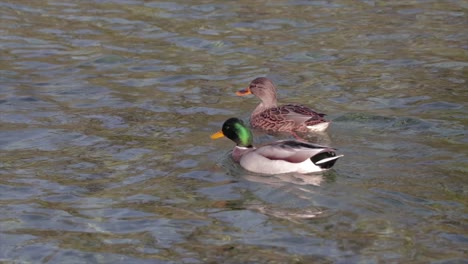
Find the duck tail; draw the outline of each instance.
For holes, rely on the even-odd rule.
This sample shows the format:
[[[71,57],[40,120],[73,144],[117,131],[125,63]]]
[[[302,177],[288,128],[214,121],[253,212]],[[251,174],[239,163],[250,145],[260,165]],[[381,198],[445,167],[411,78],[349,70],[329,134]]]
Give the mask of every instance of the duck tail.
[[[307,125],[307,130],[308,128],[309,132],[324,132],[329,127],[330,123],[330,122],[326,121],[328,122],[323,122],[312,125]]]
[[[335,152],[323,152],[311,158],[311,161],[316,165],[323,169],[328,169],[334,166],[335,162],[340,158],[344,156],[345,155],[340,155],[336,156]]]

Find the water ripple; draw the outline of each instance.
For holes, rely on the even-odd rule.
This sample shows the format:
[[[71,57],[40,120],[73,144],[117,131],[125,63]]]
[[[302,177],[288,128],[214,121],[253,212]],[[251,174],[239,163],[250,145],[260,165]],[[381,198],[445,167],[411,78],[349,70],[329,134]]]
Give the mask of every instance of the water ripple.
[[[465,223],[467,158],[466,30],[465,3],[457,0],[429,3],[425,1],[306,1],[302,0],[255,2],[206,1],[195,3],[185,1],[92,0],[77,2],[50,1],[46,2],[0,1],[0,174],[0,238],[0,256],[5,262],[150,263],[353,263],[366,262],[423,263],[462,262],[466,252]],[[234,144],[227,139],[212,141],[209,137],[228,117],[237,116],[247,121],[251,112],[259,102],[258,97],[238,98],[234,93],[258,76],[267,76],[276,83],[280,103],[302,103],[327,114],[332,123],[326,135],[306,135],[306,140],[334,146],[345,155],[329,172],[310,175],[260,175],[247,172],[229,157]],[[291,135],[269,135],[255,130],[255,144],[287,138]]]

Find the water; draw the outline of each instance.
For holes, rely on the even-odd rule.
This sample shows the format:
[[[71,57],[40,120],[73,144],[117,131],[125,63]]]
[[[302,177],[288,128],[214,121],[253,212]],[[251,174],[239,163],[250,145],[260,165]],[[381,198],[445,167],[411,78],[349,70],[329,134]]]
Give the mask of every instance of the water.
[[[467,4],[463,1],[201,1],[194,3],[183,1],[52,1],[0,1],[0,173],[0,260],[9,263],[413,263],[466,263],[467,233],[467,101]],[[321,175],[276,175],[269,177],[248,173],[229,160],[230,140],[210,140],[209,135],[219,129],[223,121],[232,116],[247,118],[258,102],[255,98],[239,98],[233,94],[258,76],[268,76],[278,85],[281,102],[300,102],[326,113],[333,122],[327,136],[309,136],[312,141],[330,143],[345,155],[332,170]],[[258,133],[255,140],[261,142],[278,138]]]

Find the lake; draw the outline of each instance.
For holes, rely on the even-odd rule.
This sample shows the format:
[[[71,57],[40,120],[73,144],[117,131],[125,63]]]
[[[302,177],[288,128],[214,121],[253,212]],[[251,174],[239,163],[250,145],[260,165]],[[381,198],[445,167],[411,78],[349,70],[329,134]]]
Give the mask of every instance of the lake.
[[[468,61],[467,2],[462,0],[442,1],[421,0],[409,1],[348,0],[328,1],[281,0],[267,1],[144,1],[140,0],[34,1],[0,1],[0,238],[0,261],[7,263],[414,263],[467,263],[468,233],[467,189],[468,183]],[[247,172],[229,158],[234,143],[226,139],[211,140],[209,136],[220,129],[223,122],[230,117],[248,119],[259,100],[253,97],[239,97],[234,94],[260,75],[272,79],[278,87],[279,103],[302,103],[326,114],[332,122],[326,134],[305,135],[308,141],[334,146],[343,157],[328,172],[308,175],[287,174],[266,176]],[[287,135],[269,135],[255,130],[255,142],[261,143],[291,137]]]

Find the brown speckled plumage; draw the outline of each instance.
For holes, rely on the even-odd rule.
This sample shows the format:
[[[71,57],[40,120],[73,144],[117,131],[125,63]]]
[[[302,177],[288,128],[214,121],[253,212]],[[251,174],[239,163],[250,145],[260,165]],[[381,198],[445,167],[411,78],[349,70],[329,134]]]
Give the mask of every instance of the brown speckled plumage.
[[[319,113],[305,106],[296,104],[289,104],[278,106],[277,107],[276,88],[272,81],[264,77],[260,77],[253,80],[250,84],[248,88],[237,92],[238,95],[253,94],[259,98],[261,102],[252,113],[250,121],[252,127],[274,132],[299,132],[324,131],[328,126],[329,122],[324,119],[325,114]]]

